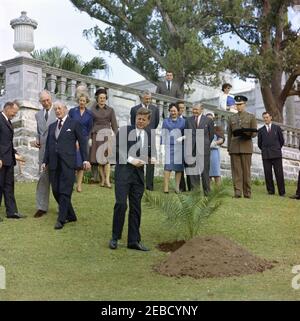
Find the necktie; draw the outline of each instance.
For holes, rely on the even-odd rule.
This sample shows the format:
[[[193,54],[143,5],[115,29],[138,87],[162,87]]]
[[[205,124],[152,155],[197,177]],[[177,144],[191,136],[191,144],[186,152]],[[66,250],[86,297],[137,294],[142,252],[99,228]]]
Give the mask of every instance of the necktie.
[[[137,144],[137,149],[136,156],[139,157],[140,157],[141,151],[141,146],[142,148],[141,143],[141,132],[137,132],[137,140],[136,138]]]
[[[45,117],[46,123],[48,119],[48,109],[46,109]]]
[[[197,129],[198,125],[198,116],[196,116],[195,119],[195,126]]]
[[[171,87],[170,85],[170,81],[169,80],[167,81],[168,85],[167,86],[169,92]]]
[[[269,124],[268,127],[268,133],[270,133],[271,129]]]
[[[58,125],[58,129],[60,130],[61,129],[63,120],[61,118]]]

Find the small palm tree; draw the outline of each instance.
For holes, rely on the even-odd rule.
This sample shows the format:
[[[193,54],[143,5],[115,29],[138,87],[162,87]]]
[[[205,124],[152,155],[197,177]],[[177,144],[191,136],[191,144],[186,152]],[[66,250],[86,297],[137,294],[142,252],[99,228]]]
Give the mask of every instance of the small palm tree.
[[[144,197],[144,201],[148,207],[161,210],[166,216],[166,222],[178,230],[179,233],[183,233],[183,239],[188,240],[193,238],[198,235],[201,226],[204,220],[206,219],[218,209],[222,203],[223,197],[227,195],[223,186],[218,187],[214,187],[208,196],[201,195],[199,190],[194,190],[188,193],[174,194],[174,196],[163,194],[156,194],[146,191]]]
[[[32,55],[34,59],[42,60],[48,62],[50,66],[70,71],[78,73],[89,76],[94,76],[95,72],[99,70],[103,70],[108,71],[108,67],[104,59],[100,57],[94,57],[91,61],[87,62],[83,62],[80,56],[68,52],[66,48],[60,47],[51,47],[53,48],[37,50],[33,51]]]

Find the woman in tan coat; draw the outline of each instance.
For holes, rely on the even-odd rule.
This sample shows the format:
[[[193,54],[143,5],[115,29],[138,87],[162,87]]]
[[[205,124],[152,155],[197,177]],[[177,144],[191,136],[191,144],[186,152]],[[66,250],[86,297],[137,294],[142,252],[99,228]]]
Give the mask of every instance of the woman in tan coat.
[[[105,187],[111,188],[110,179],[110,167],[109,158],[112,152],[111,149],[111,139],[113,134],[112,131],[117,134],[118,127],[114,109],[106,105],[107,97],[107,93],[105,89],[101,88],[96,91],[95,95],[97,104],[91,107],[91,111],[94,117],[93,127],[91,133],[92,143],[91,147],[90,160],[92,164],[99,164],[100,186]]]

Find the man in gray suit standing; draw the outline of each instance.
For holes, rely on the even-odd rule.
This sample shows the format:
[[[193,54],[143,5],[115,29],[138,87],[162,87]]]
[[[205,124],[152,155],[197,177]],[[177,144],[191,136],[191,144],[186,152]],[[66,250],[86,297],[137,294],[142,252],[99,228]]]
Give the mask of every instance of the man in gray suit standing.
[[[49,174],[48,170],[41,171],[41,166],[43,162],[47,137],[48,133],[48,129],[50,124],[56,121],[56,118],[54,110],[52,106],[52,101],[51,94],[47,90],[43,90],[39,96],[39,100],[43,108],[37,112],[35,116],[37,124],[37,133],[35,145],[39,150],[39,172],[40,174],[36,190],[36,204],[37,210],[34,216],[36,218],[40,217],[47,213],[49,204],[49,197],[50,189]]]
[[[164,95],[172,97],[179,99],[183,99],[183,95],[182,91],[179,86],[174,80],[174,76],[172,71],[166,71],[166,73],[165,80],[160,82],[159,83],[157,87],[156,92],[158,94]],[[165,104],[164,108],[163,109],[163,118],[167,118],[167,111],[164,109],[167,109],[168,104]]]

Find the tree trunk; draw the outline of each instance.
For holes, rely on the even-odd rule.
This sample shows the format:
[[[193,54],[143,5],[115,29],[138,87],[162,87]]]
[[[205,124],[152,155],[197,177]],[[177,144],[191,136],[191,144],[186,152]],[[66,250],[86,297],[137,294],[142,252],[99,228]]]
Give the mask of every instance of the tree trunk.
[[[261,90],[262,96],[266,111],[270,113],[271,114],[274,121],[282,123],[283,121],[283,105],[280,99],[276,98],[272,92],[270,86],[266,85],[267,86],[261,85]]]

